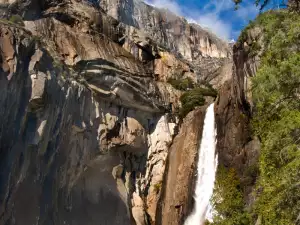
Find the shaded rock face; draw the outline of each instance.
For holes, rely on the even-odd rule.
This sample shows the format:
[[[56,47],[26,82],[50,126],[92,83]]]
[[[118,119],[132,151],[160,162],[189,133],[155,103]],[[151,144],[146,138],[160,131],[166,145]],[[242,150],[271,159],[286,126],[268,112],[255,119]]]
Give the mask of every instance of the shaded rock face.
[[[198,151],[202,134],[205,112],[205,107],[192,112],[185,118],[177,136],[175,138],[170,148],[167,163],[167,171],[164,178],[164,187],[162,191],[160,207],[157,214],[157,224],[166,225],[181,225],[192,210],[193,208],[193,204],[194,188],[196,179]]]
[[[261,40],[261,32],[257,27],[253,30],[249,30],[248,35],[248,41],[244,43],[239,43],[234,46],[233,51],[233,66],[232,77],[225,82],[221,87],[219,92],[219,96],[217,100],[216,109],[217,137],[218,141],[217,146],[219,157],[219,163],[224,166],[236,169],[243,185],[245,198],[247,204],[251,204],[252,198],[250,195],[255,179],[247,174],[247,168],[254,167],[257,163],[259,155],[260,145],[258,138],[254,136],[251,130],[251,126],[250,121],[254,105],[252,100],[250,86],[251,88],[251,77],[254,77],[260,62],[260,53],[254,56],[250,54],[248,46],[254,40]]]
[[[0,188],[0,224],[100,224],[132,224],[135,218],[142,218],[146,220],[146,208],[155,210],[158,198],[153,186],[162,179],[168,146],[172,140],[174,126],[164,114],[165,110],[160,91],[153,77],[141,63],[125,55],[121,60],[112,54],[127,54],[123,48],[107,39],[95,42],[94,49],[89,49],[89,36],[71,38],[74,31],[58,21],[54,22],[47,18],[43,21],[28,22],[25,27],[35,34],[33,28],[38,27],[38,32],[45,32],[45,23],[52,26],[44,40],[39,41],[37,37],[22,28],[1,24],[0,36],[1,48],[1,89],[3,93],[0,98],[1,111],[0,146],[1,161]],[[92,62],[91,66],[80,67],[80,63],[69,62],[68,57],[77,46],[82,44],[88,53],[76,52],[80,59]],[[57,39],[56,32],[60,32],[61,36],[68,35],[69,39]],[[94,51],[99,47],[102,51]]]
[[[254,77],[260,62],[260,53],[254,56],[251,56],[248,46],[252,41],[260,39],[260,30],[253,29],[255,30],[249,30],[247,43],[239,43],[234,46],[233,53],[233,67],[232,76],[221,88],[216,108],[218,128],[218,144],[220,148],[221,157],[220,159],[225,165],[229,166],[231,165],[243,167],[250,158],[245,150],[248,144],[254,141],[250,128],[250,119],[252,112],[253,104],[250,87],[251,87],[251,77]],[[221,155],[223,151],[225,154]],[[241,171],[242,167],[238,170]]]

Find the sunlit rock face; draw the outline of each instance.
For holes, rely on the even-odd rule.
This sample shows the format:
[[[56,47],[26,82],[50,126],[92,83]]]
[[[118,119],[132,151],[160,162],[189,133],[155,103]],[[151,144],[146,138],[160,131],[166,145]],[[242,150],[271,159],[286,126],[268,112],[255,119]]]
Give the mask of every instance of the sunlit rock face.
[[[228,45],[214,35],[195,24],[189,24],[185,18],[180,17],[165,9],[158,9],[148,5],[139,0],[120,1],[118,0],[101,0],[100,5],[108,14],[122,22],[129,25],[145,31],[151,38],[161,45],[167,47],[170,51],[175,52],[188,60],[195,60],[201,58],[202,56],[207,57],[225,58],[229,56],[230,52]]]
[[[158,207],[156,220],[157,224],[168,225],[179,225],[184,224],[184,219],[193,211],[193,200],[197,174],[197,168],[198,150],[200,146],[199,140],[201,140],[205,113],[205,107],[201,107],[187,115],[182,124],[178,133],[170,147],[167,165],[167,170],[165,174],[161,198],[161,202]]]
[[[179,108],[181,92],[168,83],[169,79],[191,78],[195,82],[206,81],[218,88],[229,78],[222,72],[224,63],[230,60],[231,51],[223,41],[196,25],[188,24],[184,19],[164,10],[159,10],[138,1],[100,1],[100,8],[97,1],[55,0],[0,1],[4,18],[0,23],[1,58],[0,87],[2,93],[0,99],[0,224],[57,224],[82,225],[111,224],[117,225],[135,224],[139,225],[154,224],[160,220],[160,202],[166,184],[165,179],[169,151],[173,151],[176,157],[182,154],[187,160],[179,161],[173,157],[169,163],[178,162],[183,168],[179,175],[183,185],[176,193],[183,197],[178,204],[183,210],[178,218],[183,219],[189,210],[192,197],[194,166],[203,121],[203,109],[197,111],[184,122],[181,129],[174,110]],[[6,22],[14,13],[23,16],[24,26]],[[170,197],[166,202],[171,216],[174,202]],[[184,152],[175,151],[176,146],[185,148]],[[171,174],[177,173],[173,164]],[[174,139],[180,129],[179,137]]]

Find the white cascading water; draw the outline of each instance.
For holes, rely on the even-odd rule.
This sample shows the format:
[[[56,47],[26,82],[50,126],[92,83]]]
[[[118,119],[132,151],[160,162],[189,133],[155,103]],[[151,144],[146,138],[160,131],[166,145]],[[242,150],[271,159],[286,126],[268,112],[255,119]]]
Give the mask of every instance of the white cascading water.
[[[197,181],[195,191],[195,207],[193,211],[185,221],[185,225],[203,225],[206,219],[211,221],[213,211],[210,205],[210,199],[213,193],[215,179],[215,175],[217,167],[217,157],[215,153],[216,145],[216,132],[215,125],[214,104],[211,104],[207,109],[205,117],[204,122],[203,132],[199,152],[199,156],[197,168],[198,172]]]

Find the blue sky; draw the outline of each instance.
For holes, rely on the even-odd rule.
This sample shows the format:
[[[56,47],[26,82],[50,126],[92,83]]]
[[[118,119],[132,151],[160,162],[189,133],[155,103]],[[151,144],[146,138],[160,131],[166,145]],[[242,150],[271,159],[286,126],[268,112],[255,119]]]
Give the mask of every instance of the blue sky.
[[[244,0],[244,2],[236,12],[234,9],[234,3],[230,0],[145,0],[146,3],[153,5],[160,8],[167,8],[173,12],[179,15],[183,16],[187,18],[189,22],[195,22],[199,24],[203,27],[209,28],[209,29],[220,37],[227,40],[236,40],[241,30],[244,26],[248,24],[249,20],[253,20],[259,12],[258,8],[253,4],[254,0]]]

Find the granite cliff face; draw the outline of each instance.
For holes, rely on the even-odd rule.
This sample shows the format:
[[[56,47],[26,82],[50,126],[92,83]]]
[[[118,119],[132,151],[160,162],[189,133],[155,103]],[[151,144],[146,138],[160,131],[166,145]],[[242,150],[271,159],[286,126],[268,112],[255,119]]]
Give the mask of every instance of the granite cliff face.
[[[255,27],[246,31],[246,41],[235,43],[233,50],[233,69],[231,72],[232,76],[223,84],[219,91],[219,96],[217,100],[216,108],[217,140],[218,138],[217,147],[219,154],[219,164],[229,168],[234,168],[237,172],[241,182],[244,188],[243,192],[245,201],[248,206],[252,204],[254,197],[250,194],[255,183],[255,174],[249,175],[249,168],[254,168],[257,164],[259,158],[260,142],[251,129],[250,121],[252,117],[254,108],[251,91],[251,77],[254,77],[260,64],[260,60],[263,48],[256,54],[251,54],[250,47],[252,43],[258,41],[262,46],[262,32],[259,27]]]
[[[254,108],[251,92],[251,77],[254,77],[260,64],[260,60],[263,49],[255,54],[251,54],[250,47],[253,42],[259,42],[261,46],[263,36],[261,29],[255,27],[248,30],[246,34],[245,42],[235,44],[233,48],[233,55],[232,60],[227,58],[219,70],[213,73],[209,73],[212,78],[214,73],[216,77],[208,82],[217,88],[219,93],[215,103],[217,138],[217,150],[219,165],[228,168],[233,168],[237,173],[238,178],[243,186],[242,194],[244,195],[245,207],[251,207],[255,199],[252,193],[256,178],[254,173],[249,174],[249,168],[255,168],[258,161],[260,149],[260,141],[253,133],[250,122]],[[161,196],[160,207],[157,216],[157,224],[179,225],[183,224],[193,207],[194,202],[193,198],[195,182],[196,165],[199,143],[196,142],[201,139],[205,107],[194,111],[187,116],[181,126],[178,134],[175,138],[170,148],[167,164],[167,170],[165,174],[163,191]]]
[[[206,56],[220,58],[228,57],[230,53],[228,45],[214,35],[195,24],[188,23],[186,19],[178,16],[165,9],[158,9],[144,3],[144,2],[137,0],[122,1],[116,0],[101,0],[100,5],[109,15],[124,23],[142,30],[146,31],[151,38],[164,47],[188,60],[196,60]]]
[[[102,0],[98,2],[105,12],[123,23],[143,31],[146,36],[158,44],[158,47],[161,47],[176,56],[189,65],[191,71],[195,72],[199,80],[209,82],[216,77],[227,58],[231,58],[232,54],[232,49],[226,42],[215,36],[215,35],[196,24],[190,23],[184,18],[176,15],[166,9],[159,9],[146,4],[139,0],[120,1],[118,0]],[[136,36],[136,34],[132,35],[128,34],[125,37]]]
[[[174,125],[165,114],[171,96],[177,92],[169,84],[156,82],[153,73],[153,68],[146,66],[113,40],[119,30],[110,25],[116,21],[111,18],[98,25],[104,32],[99,34],[92,27],[89,16],[98,11],[92,7],[81,3],[73,2],[66,8],[56,6],[43,11],[43,17],[24,22],[24,27],[6,22],[1,22],[1,48],[2,56],[1,89],[4,93],[1,97],[1,167],[1,224],[100,224],[130,224],[135,220],[146,221],[146,204],[155,208],[156,192],[154,185],[162,180],[162,174],[169,144],[172,140]],[[25,209],[29,201],[31,206]]]
[[[73,225],[116,224],[181,224],[193,205],[192,193],[199,140],[201,136],[205,107],[190,113],[181,125],[172,110],[181,106],[179,99],[182,92],[175,89],[167,82],[169,78],[181,79],[189,77],[196,82],[204,81],[221,90],[216,110],[219,117],[218,127],[220,138],[219,151],[224,151],[223,158],[225,163],[229,150],[224,150],[226,146],[235,150],[237,143],[227,145],[228,133],[223,133],[229,123],[236,129],[236,118],[245,105],[237,99],[245,97],[234,91],[237,85],[244,83],[239,80],[244,74],[232,73],[231,50],[223,41],[194,24],[188,24],[186,20],[167,11],[154,8],[139,1],[103,1],[49,0],[14,0],[1,2],[0,40],[1,56],[0,86],[2,93],[0,101],[0,224],[68,224]],[[15,14],[20,14],[24,21],[19,25],[6,20]],[[238,133],[248,128],[248,118],[241,123]],[[249,140],[246,133],[241,145]],[[228,119],[231,112],[236,116]]]
[[[1,96],[1,104],[4,106],[1,115],[1,224],[31,224],[35,223],[74,224],[98,224],[99,220],[106,224],[131,224],[131,193],[135,190],[145,191],[157,177],[148,175],[153,173],[163,165],[168,143],[171,141],[172,127],[164,115],[163,111],[159,111],[155,105],[141,104],[142,108],[115,103],[101,93],[96,91],[83,81],[70,69],[66,68],[62,71],[47,51],[36,44],[35,39],[28,35],[26,31],[2,25],[1,30],[1,43],[5,43],[2,48],[2,58],[1,89],[5,94]],[[123,102],[118,97],[118,91],[106,90],[105,94],[112,95],[118,99],[118,103]],[[134,96],[134,92],[126,89],[126,84],[122,83],[123,90],[128,95]],[[147,160],[148,156],[153,157],[153,161]],[[25,209],[29,201],[31,206]],[[165,134],[157,136],[157,132]],[[110,202],[106,206],[103,202]],[[110,81],[109,76],[105,79]]]
[[[197,168],[198,150],[200,146],[200,142],[202,135],[202,129],[198,129],[203,127],[205,112],[205,107],[202,107],[188,114],[181,126],[179,133],[175,138],[169,150],[167,165],[167,171],[165,175],[163,188],[159,208],[157,212],[157,224],[167,225],[184,224],[184,218],[191,213],[193,206],[194,189],[197,175]]]

